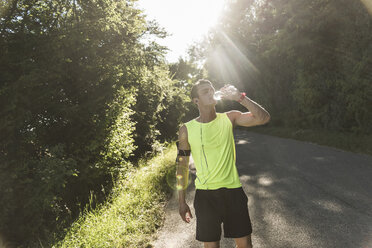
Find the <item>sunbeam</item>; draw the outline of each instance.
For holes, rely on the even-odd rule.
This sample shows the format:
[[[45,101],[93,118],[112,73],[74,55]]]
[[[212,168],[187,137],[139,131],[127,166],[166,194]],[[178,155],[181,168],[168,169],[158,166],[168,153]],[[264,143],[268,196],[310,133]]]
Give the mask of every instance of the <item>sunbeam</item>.
[[[234,55],[235,55],[237,56],[238,62],[243,63],[244,66],[248,67],[248,66],[254,69],[254,71],[258,73],[259,71],[254,65],[240,50],[235,44],[229,37],[225,32],[221,31],[221,33],[224,38],[233,49]],[[232,56],[234,57],[236,56]]]
[[[367,9],[371,16],[372,14],[372,0],[361,0],[361,1]]]
[[[250,61],[245,53],[241,51],[240,46],[233,41],[224,31],[220,30],[217,33],[220,44],[214,50],[211,56],[210,62],[212,66],[220,76],[222,80],[226,82],[233,81],[238,87],[243,85],[242,73],[247,72],[251,74],[256,74],[260,73],[256,66]]]

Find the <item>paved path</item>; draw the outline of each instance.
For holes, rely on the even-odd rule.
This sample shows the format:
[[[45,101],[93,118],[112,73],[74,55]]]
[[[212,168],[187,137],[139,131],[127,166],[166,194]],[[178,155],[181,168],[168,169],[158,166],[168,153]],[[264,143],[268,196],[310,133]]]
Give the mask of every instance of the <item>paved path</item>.
[[[237,159],[237,166],[243,187],[249,199],[248,205],[253,226],[252,242],[255,248],[312,248],[316,247],[333,248],[372,248],[372,157],[348,152],[314,144],[254,133],[236,129],[234,134],[236,143]],[[157,238],[152,245],[156,248],[194,248],[203,247],[201,243],[195,240],[195,215],[191,223],[187,224],[182,221],[178,213],[178,205],[175,193],[167,205],[164,225],[157,234]],[[194,215],[193,200],[195,191],[194,187],[189,187],[187,197],[187,201]],[[233,240],[223,238],[222,232],[221,248],[235,247]]]

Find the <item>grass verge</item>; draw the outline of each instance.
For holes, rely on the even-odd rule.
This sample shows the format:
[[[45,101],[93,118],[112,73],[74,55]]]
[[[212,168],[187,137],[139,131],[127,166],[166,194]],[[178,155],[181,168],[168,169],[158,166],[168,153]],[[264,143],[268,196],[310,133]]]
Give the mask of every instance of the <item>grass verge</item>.
[[[176,148],[174,143],[165,149],[163,153],[147,161],[141,161],[140,167],[127,173],[125,177],[116,183],[114,190],[108,201],[93,211],[85,211],[81,216],[71,227],[64,239],[53,246],[57,248],[88,247],[100,248],[107,247],[121,247],[125,248],[136,247],[152,247],[149,243],[153,234],[162,223],[164,213],[163,208],[168,195],[171,191],[166,182],[166,176],[174,163],[176,155]]]
[[[276,136],[285,138],[289,138],[303,141],[307,141],[321,145],[333,147],[352,152],[365,154],[372,155],[372,135],[358,135],[351,133],[345,133],[335,132],[323,130],[317,130],[305,129],[282,127],[278,127],[256,126],[245,130]]]

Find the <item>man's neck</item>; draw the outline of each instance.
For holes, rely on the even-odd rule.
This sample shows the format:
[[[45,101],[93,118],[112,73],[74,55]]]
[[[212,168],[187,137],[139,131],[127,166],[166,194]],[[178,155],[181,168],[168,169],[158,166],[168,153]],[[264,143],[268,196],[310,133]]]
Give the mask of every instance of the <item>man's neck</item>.
[[[211,121],[215,119],[217,115],[216,116],[216,111],[214,106],[212,107],[207,107],[200,109],[199,110],[199,118],[198,116],[197,121],[204,123],[210,122]]]

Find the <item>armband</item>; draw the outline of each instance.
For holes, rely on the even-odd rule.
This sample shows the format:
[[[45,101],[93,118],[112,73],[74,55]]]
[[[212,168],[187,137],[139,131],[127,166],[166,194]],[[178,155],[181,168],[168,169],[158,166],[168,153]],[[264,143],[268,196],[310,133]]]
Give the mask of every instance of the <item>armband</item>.
[[[178,149],[179,145],[179,142],[178,141],[176,142],[178,153],[177,155],[180,156],[190,156],[190,154],[191,150],[180,150]]]
[[[178,150],[178,156],[190,156],[190,154],[191,150]]]

